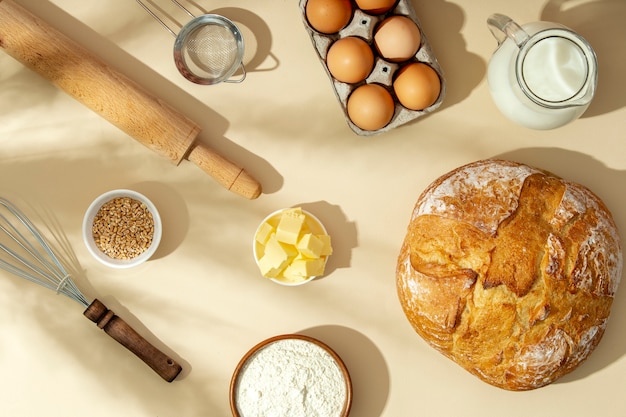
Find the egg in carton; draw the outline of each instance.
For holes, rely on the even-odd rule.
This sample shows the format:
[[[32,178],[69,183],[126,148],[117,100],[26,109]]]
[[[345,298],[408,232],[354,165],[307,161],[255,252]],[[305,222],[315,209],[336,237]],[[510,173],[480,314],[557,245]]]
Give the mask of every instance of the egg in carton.
[[[323,67],[330,79],[336,96],[341,105],[346,120],[351,129],[357,134],[363,136],[368,136],[385,132],[414,120],[439,108],[444,98],[446,90],[446,84],[442,70],[434,54],[422,29],[410,0],[400,0],[388,11],[382,14],[371,14],[359,9],[352,0],[352,16],[347,25],[337,32],[330,34],[319,32],[312,27],[307,18],[306,11],[307,0],[300,0],[299,4],[304,24]],[[356,83],[348,83],[337,80],[328,68],[327,57],[330,47],[337,41],[347,37],[359,37],[368,43],[374,55],[374,62],[373,69],[364,80]],[[402,105],[394,92],[393,85],[395,74],[410,63],[422,63],[427,65],[435,71],[439,79],[440,89],[438,97],[431,105],[419,110],[412,110]],[[392,96],[394,103],[394,112],[392,118],[384,127],[373,130],[366,130],[356,125],[351,119],[348,113],[348,100],[353,91],[364,84],[375,84],[383,86]],[[391,16],[403,16],[413,20],[420,33],[420,45],[414,56],[407,60],[399,62],[393,62],[382,57],[374,45],[374,38],[378,25]]]

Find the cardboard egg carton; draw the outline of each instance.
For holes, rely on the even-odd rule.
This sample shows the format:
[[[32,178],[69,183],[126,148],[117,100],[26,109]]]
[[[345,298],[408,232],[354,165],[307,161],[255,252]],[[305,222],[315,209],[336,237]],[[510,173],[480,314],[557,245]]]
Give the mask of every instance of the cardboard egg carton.
[[[431,49],[410,0],[399,0],[395,7],[383,15],[371,15],[364,12],[355,5],[352,18],[346,27],[334,34],[325,34],[318,32],[309,25],[305,9],[307,0],[300,0],[299,3],[304,24],[323,67],[331,81],[334,90],[343,111],[346,120],[351,129],[359,135],[368,136],[385,132],[414,120],[437,109],[441,104],[445,95],[446,85],[441,67]],[[410,62],[421,62],[429,65],[438,73],[441,83],[441,93],[434,104],[422,110],[416,111],[408,109],[400,104],[394,94],[392,86],[395,72]],[[330,46],[336,41],[347,36],[357,36],[368,42],[372,48],[375,58],[374,68],[368,77],[362,82],[355,84],[351,84],[338,81],[331,74],[326,63],[326,56]],[[376,83],[385,86],[394,98],[395,110],[392,120],[384,127],[378,130],[364,130],[355,125],[348,116],[347,109],[347,100],[353,90],[364,83]],[[415,55],[411,60],[398,63],[387,61],[378,55],[373,45],[375,29],[380,22],[391,15],[401,15],[406,16],[413,20],[421,32],[421,42],[420,47]]]

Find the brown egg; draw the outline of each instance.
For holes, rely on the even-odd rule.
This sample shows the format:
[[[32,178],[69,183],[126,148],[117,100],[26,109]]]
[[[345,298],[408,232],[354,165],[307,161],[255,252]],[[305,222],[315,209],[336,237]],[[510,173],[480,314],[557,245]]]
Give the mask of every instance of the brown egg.
[[[393,88],[398,101],[405,107],[411,110],[422,110],[434,104],[440,95],[441,89],[441,81],[436,71],[431,67],[424,63],[413,63],[405,66],[399,70],[393,83]]]
[[[338,40],[331,45],[328,51],[326,59],[327,66],[332,76],[339,81],[347,83],[357,83],[362,81],[369,75],[373,68],[374,62],[374,54],[369,44],[362,39],[357,37],[346,37]]]
[[[405,16],[396,15],[385,19],[377,28],[374,37],[374,45],[382,57],[390,61],[395,62],[405,61],[411,58],[416,54],[420,47],[421,41],[421,33],[416,23],[411,19]]]
[[[386,126],[393,118],[395,107],[394,101],[390,93],[383,86],[376,84],[363,84],[355,89],[348,98],[347,105],[348,116],[355,125],[364,130],[371,131],[378,130]]]
[[[308,0],[305,9],[305,14],[310,26],[321,33],[330,34],[338,32],[348,24],[352,16],[352,5],[350,0]]]
[[[396,4],[397,0],[356,0],[356,3],[359,8],[360,9],[370,14],[378,15],[379,14],[383,14],[390,10]]]

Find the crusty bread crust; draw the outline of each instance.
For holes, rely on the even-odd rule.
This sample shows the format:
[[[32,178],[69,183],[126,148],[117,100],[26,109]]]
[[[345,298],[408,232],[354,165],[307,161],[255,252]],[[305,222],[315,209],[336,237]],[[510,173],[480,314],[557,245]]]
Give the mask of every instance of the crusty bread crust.
[[[397,264],[397,291],[404,312],[417,333],[433,347],[489,384],[508,390],[530,390],[550,384],[582,363],[598,344],[605,330],[613,299],[622,274],[622,253],[617,228],[608,209],[598,197],[582,185],[566,181],[550,173],[511,161],[483,160],[459,168],[437,179],[420,196],[415,206]]]

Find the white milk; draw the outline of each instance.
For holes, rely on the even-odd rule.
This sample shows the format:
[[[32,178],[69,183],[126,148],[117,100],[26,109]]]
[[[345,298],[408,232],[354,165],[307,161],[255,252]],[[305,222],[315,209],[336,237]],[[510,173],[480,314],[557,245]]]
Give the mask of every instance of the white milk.
[[[563,37],[548,37],[537,42],[528,52],[522,66],[523,77],[529,89],[537,96],[556,105],[573,97],[584,87],[588,76],[587,60],[584,53],[576,43]],[[516,75],[516,58],[520,48],[508,37],[495,52],[489,63],[487,76],[491,93],[495,103],[504,115],[518,124],[535,129],[552,129],[563,125],[579,117],[589,105],[554,108],[544,107],[530,100],[520,88]],[[522,26],[524,30],[531,35],[545,28],[543,21]]]
[[[531,91],[539,97],[551,102],[561,102],[569,99],[576,95],[584,85],[587,75],[587,67],[584,54],[580,48],[568,39],[552,37],[541,40],[530,49],[524,60],[523,67],[524,78]]]

